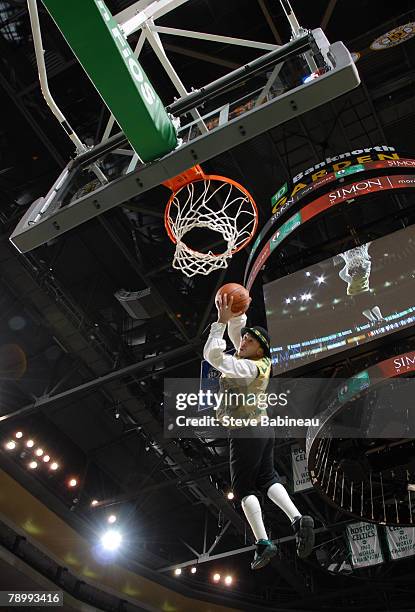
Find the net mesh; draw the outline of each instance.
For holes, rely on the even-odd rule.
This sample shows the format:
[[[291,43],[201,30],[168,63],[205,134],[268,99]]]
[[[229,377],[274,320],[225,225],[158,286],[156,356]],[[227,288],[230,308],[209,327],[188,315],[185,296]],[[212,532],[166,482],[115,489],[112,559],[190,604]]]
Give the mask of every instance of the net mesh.
[[[173,267],[180,270],[189,277],[199,274],[206,275],[215,270],[227,267],[229,260],[235,252],[247,244],[255,232],[257,223],[257,216],[256,207],[248,193],[235,183],[217,179],[207,178],[189,183],[172,195],[166,214],[166,223],[176,244],[176,249],[173,261]],[[210,250],[206,253],[197,251],[189,247],[184,240],[186,235],[194,228],[205,228],[217,233],[220,238],[226,243],[226,249],[221,253],[215,253]]]

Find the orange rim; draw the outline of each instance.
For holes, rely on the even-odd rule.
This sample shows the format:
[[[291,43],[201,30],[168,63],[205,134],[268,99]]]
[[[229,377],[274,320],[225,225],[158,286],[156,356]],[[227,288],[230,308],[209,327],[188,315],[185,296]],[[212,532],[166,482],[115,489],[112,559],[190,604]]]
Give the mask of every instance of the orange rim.
[[[171,190],[172,192],[176,192],[188,183],[198,179],[203,179],[205,175],[201,166],[197,164],[174,177],[163,182],[162,184]]]
[[[205,175],[202,170],[202,176],[199,175],[197,178],[191,178],[181,184],[180,188],[172,193],[167,203],[164,215],[164,222],[167,233],[171,241],[175,244],[178,242],[172,232],[169,222],[169,214],[172,203],[176,195],[176,193],[189,184],[195,182],[199,182],[203,180],[211,180],[231,184],[247,196],[254,210],[254,225],[250,234],[242,244],[232,251],[232,255],[243,249],[252,239],[257,229],[258,223],[258,209],[256,204],[250,193],[240,184],[236,181],[230,178],[217,175]],[[222,255],[222,253],[212,253],[213,256],[218,257]],[[186,248],[195,253],[201,253],[188,247]]]

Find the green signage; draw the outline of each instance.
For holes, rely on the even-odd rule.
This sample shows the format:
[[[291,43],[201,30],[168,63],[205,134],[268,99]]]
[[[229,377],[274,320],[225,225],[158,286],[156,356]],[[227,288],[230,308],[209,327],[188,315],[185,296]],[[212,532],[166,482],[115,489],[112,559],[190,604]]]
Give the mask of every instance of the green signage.
[[[363,164],[358,164],[347,167],[335,172],[335,176],[336,178],[340,178],[359,172],[364,170],[365,168]]]
[[[270,252],[272,253],[275,248],[295,229],[301,224],[301,212],[298,212],[285,222],[279,229],[272,237],[270,241]]]
[[[42,0],[84,69],[135,150],[143,161],[148,162],[160,157],[174,149],[177,144],[175,129],[161,101],[133,53],[123,33],[102,0],[72,0],[68,2],[61,0]]]

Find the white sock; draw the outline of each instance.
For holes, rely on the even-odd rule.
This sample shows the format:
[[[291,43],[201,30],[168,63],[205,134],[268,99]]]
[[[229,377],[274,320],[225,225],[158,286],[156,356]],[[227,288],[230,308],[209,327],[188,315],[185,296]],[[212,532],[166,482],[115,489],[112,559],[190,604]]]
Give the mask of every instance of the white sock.
[[[384,317],[383,316],[381,312],[379,307],[377,306],[376,306],[372,308],[372,312],[378,320],[383,320]]]
[[[377,320],[376,318],[370,309],[367,309],[363,311],[362,310],[362,314],[370,320],[370,322],[376,322]]]
[[[292,501],[287,491],[284,486],[280,483],[275,483],[268,489],[267,494],[271,501],[278,506],[283,510],[292,523],[296,517],[301,516],[301,514]]]
[[[257,541],[261,539],[267,540],[268,538],[263,522],[261,506],[257,497],[251,494],[243,498],[241,503],[243,511],[250,526],[254,534]]]

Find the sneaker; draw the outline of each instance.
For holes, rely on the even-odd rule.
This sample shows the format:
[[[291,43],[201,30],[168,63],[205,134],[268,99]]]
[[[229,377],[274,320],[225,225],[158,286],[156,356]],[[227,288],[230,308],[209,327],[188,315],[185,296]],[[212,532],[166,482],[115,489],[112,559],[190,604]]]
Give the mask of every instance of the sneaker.
[[[269,540],[261,539],[256,544],[256,550],[254,558],[251,564],[251,569],[256,570],[261,568],[268,564],[272,557],[276,555],[277,551],[277,547]]]
[[[314,519],[310,516],[304,515],[296,518],[292,523],[292,527],[295,533],[297,552],[298,557],[305,558],[310,555],[314,546],[315,537],[314,534]]]

